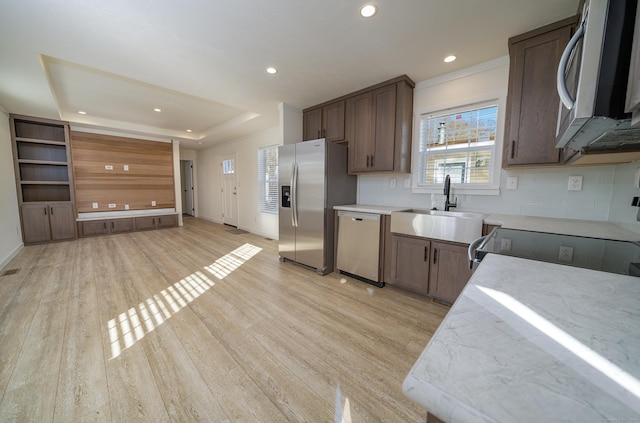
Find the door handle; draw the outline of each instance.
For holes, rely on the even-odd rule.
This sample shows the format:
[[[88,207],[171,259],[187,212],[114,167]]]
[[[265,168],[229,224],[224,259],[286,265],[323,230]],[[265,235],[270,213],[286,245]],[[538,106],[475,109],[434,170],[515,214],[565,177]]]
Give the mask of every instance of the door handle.
[[[297,205],[297,187],[298,171],[298,167],[296,163],[293,163],[292,166],[291,192],[290,194],[291,198],[292,220],[292,226],[296,227],[298,226]]]
[[[557,90],[561,101],[565,107],[569,110],[573,109],[575,101],[571,96],[566,85],[565,73],[568,65],[569,58],[575,47],[579,39],[583,37],[585,24],[584,23],[579,26],[577,30],[570,40],[562,54],[558,68],[556,86],[557,84]]]

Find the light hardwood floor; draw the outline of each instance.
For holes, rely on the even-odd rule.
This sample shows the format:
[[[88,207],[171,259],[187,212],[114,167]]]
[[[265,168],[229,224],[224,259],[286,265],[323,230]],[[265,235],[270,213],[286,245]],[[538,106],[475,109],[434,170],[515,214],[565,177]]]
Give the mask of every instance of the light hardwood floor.
[[[0,422],[151,421],[260,422],[425,422],[426,412],[402,395],[401,382],[449,309],[422,297],[387,286],[381,289],[333,273],[323,277],[297,265],[278,262],[277,242],[252,234],[231,235],[222,225],[187,217],[185,227],[81,239],[75,241],[26,247],[3,270],[20,269],[19,273],[0,277]]]

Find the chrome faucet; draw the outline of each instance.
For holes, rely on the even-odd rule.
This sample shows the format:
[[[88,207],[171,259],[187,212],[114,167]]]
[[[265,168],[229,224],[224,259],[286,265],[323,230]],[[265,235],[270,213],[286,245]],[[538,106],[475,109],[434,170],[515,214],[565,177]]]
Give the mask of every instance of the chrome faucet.
[[[457,199],[452,202],[454,203],[450,202],[450,192],[451,186],[450,175],[447,174],[445,178],[444,187],[444,195],[446,196],[444,210],[448,212],[451,207],[456,208],[457,206]]]

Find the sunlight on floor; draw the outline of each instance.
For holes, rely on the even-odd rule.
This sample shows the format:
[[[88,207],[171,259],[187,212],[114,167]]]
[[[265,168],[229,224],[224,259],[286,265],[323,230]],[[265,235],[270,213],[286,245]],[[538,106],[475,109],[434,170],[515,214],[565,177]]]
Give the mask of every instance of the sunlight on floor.
[[[125,349],[129,348],[168,319],[215,285],[203,272],[197,271],[177,282],[142,302],[137,307],[133,307],[108,322],[107,329],[109,336],[112,354],[111,359],[118,357]],[[210,265],[204,267],[205,270],[221,280],[261,251],[262,249],[247,243],[220,258]]]
[[[533,326],[554,341],[596,369],[617,384],[636,397],[640,399],[640,381],[633,376],[599,354],[534,311],[511,296],[503,292],[480,286],[478,286],[478,289]]]
[[[342,404],[342,398],[341,391],[339,383],[336,387],[335,410],[335,423],[352,423],[349,399],[345,397],[344,406]]]

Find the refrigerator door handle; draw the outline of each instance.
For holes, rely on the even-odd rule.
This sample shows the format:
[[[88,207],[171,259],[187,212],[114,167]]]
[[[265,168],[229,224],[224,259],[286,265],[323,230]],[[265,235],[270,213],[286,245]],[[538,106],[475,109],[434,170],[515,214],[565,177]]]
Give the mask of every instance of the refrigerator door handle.
[[[292,166],[291,189],[291,199],[292,221],[292,226],[296,227],[298,226],[297,211],[297,186],[298,168],[297,163],[293,163]]]

